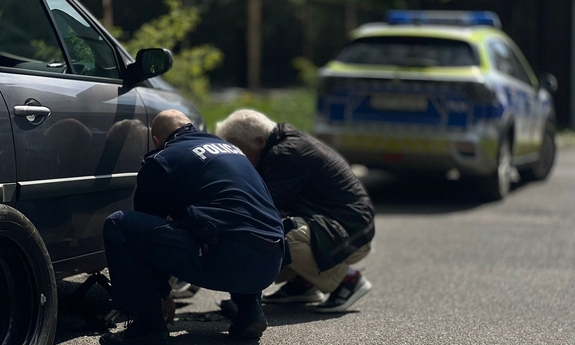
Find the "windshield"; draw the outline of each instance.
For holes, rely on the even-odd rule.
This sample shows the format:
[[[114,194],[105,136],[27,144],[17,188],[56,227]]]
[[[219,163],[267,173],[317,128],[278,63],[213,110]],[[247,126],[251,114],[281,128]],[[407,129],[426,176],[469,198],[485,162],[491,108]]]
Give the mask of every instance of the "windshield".
[[[423,37],[402,37],[374,37],[358,39],[347,45],[337,56],[335,60],[346,63],[355,64],[388,65],[395,65],[413,67],[451,67],[472,66],[480,64],[472,48],[467,42],[455,40]]]

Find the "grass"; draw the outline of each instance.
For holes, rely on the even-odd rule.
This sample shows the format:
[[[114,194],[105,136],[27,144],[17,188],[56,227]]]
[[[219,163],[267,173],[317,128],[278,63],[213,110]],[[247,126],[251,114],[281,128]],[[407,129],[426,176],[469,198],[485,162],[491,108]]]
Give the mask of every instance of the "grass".
[[[556,141],[557,144],[559,149],[567,147],[571,147],[575,146],[575,131],[571,129],[562,129],[564,130],[559,130],[557,134]]]
[[[198,105],[197,108],[204,117],[209,133],[215,132],[215,124],[236,110],[246,108],[252,109],[260,112],[277,122],[287,122],[304,131],[310,132],[312,127],[315,110],[315,101],[316,95],[314,91],[306,88],[298,88],[294,89],[283,89],[279,91],[271,90],[256,93],[247,91],[240,89],[234,89],[221,93],[213,93],[209,101]]]
[[[224,92],[217,93],[213,93],[209,101],[203,103],[198,105],[198,109],[204,116],[208,130],[213,133],[215,129],[215,124],[226,117],[234,111],[243,108],[248,108],[256,110],[263,113],[276,122],[287,122],[304,131],[311,132],[313,121],[315,114],[316,98],[316,94],[314,90],[309,88],[295,88],[291,89],[271,90],[256,93],[247,91],[242,89],[231,89]],[[569,129],[560,129],[557,134],[557,144],[560,149],[562,148],[575,146],[575,130]]]

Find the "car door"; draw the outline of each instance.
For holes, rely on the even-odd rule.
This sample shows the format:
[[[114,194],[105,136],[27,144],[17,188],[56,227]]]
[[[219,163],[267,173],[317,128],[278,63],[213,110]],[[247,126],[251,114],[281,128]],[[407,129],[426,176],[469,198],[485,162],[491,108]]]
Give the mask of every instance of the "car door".
[[[515,144],[513,148],[515,163],[520,163],[521,159],[529,154],[533,153],[534,148],[533,139],[533,129],[536,118],[537,103],[537,95],[529,77],[519,60],[516,54],[507,42],[498,39],[489,43],[490,55],[497,71],[501,72],[501,81],[498,85],[498,93],[503,96],[504,108],[514,118],[515,130]]]
[[[16,195],[16,172],[14,150],[13,140],[9,114],[6,106],[1,94],[0,95],[0,193],[1,203],[14,204]]]
[[[115,210],[132,207],[131,200],[137,170],[148,146],[147,114],[136,90],[124,88],[120,76],[122,70],[116,50],[78,10],[64,0],[3,0],[0,22],[4,30],[0,47],[0,92],[6,101],[14,137],[16,176],[18,191],[17,207],[40,229],[54,263],[77,256],[102,251],[101,231],[105,217]]]
[[[541,144],[543,130],[541,126],[543,117],[541,111],[540,101],[533,71],[525,58],[517,46],[511,44],[507,45],[510,51],[511,62],[513,65],[513,76],[517,79],[524,83],[526,96],[525,101],[525,109],[524,113],[525,119],[525,128],[527,139],[527,143],[525,153],[526,155],[525,160],[533,160],[539,152],[539,148]]]

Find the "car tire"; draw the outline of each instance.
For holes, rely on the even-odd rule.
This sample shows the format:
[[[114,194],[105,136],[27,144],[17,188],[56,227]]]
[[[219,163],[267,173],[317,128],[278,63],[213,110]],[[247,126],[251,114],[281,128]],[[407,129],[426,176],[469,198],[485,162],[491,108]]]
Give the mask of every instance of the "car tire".
[[[556,132],[555,126],[550,122],[548,122],[545,127],[542,143],[539,154],[539,159],[528,169],[520,172],[522,180],[527,182],[532,181],[542,180],[546,179],[549,175],[555,162],[556,150],[555,136]]]
[[[513,168],[512,165],[512,157],[510,141],[508,137],[504,137],[500,143],[497,158],[497,168],[492,174],[485,178],[483,182],[480,186],[482,187],[481,191],[485,198],[489,201],[501,200],[508,194],[511,188],[512,172]]]
[[[53,344],[57,323],[57,313],[58,309],[56,280],[51,260],[45,245],[40,235],[34,226],[22,213],[7,205],[0,204],[0,292],[0,338],[0,344]]]

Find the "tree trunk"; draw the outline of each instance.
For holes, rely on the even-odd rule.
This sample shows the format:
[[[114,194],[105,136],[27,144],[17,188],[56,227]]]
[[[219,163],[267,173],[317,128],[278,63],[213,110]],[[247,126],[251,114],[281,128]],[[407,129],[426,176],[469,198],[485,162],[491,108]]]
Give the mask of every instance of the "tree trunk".
[[[262,0],[248,0],[247,7],[247,52],[248,74],[247,78],[248,84],[248,88],[254,90],[260,88],[260,77],[262,49],[262,35],[261,31],[262,13]]]
[[[113,19],[113,7],[112,0],[102,0],[103,14],[103,24],[106,29],[110,29],[114,26]]]
[[[303,56],[309,60],[309,61],[313,61],[314,55],[314,38],[313,11],[313,4],[309,1],[305,1],[301,7],[302,28],[303,34]]]
[[[357,27],[358,26],[357,13],[357,4],[355,3],[350,3],[345,6],[345,24],[346,34]]]
[[[190,33],[187,33],[183,38],[179,44],[180,46],[180,50],[184,50],[189,49],[192,47],[191,37]],[[183,0],[182,3],[182,8],[186,9],[194,6],[193,1],[189,0]]]

